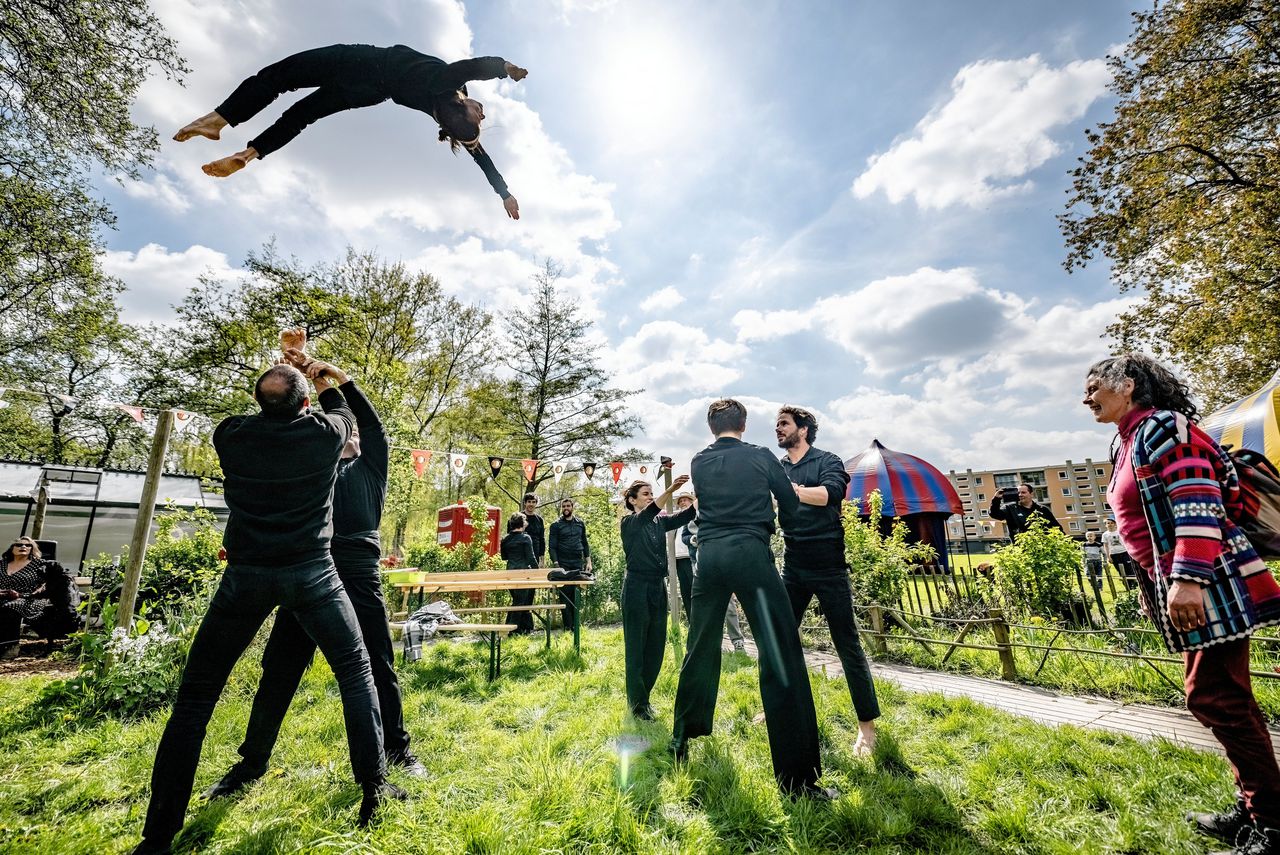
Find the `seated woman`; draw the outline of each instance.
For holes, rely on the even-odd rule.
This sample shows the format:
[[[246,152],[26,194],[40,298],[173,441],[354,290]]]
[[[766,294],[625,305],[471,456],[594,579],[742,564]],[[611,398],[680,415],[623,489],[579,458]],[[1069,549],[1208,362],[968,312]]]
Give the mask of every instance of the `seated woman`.
[[[29,625],[37,625],[48,620],[48,615],[56,609],[47,588],[47,575],[52,568],[62,569],[54,562],[45,561],[35,540],[28,537],[19,537],[0,557],[0,658],[14,658],[17,654],[21,629],[24,622]]]

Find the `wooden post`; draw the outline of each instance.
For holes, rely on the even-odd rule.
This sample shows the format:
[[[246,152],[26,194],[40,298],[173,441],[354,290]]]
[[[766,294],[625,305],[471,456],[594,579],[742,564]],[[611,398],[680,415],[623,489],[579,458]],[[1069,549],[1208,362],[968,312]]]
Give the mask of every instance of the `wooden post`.
[[[668,570],[668,589],[669,607],[674,627],[679,624],[681,619],[681,603],[675,546],[675,539],[678,533],[674,530],[666,533],[666,547]],[[661,466],[664,491],[670,490],[673,481],[670,468]],[[668,497],[665,509],[669,514],[674,513],[674,497]]]
[[[44,526],[49,498],[48,481],[42,469],[37,491],[36,501],[31,531],[31,539],[36,540],[41,539]]]
[[[1017,678],[1016,666],[1010,641],[1009,628],[1000,609],[990,609],[989,616],[993,621],[992,626],[994,638],[999,651],[1002,669],[1002,678],[1006,680],[1013,680]]]
[[[131,628],[138,589],[166,455],[168,442],[174,425],[174,414],[172,410],[163,410],[160,414],[154,436],[128,556],[128,560],[117,613],[117,627]]]
[[[881,606],[873,604],[868,607],[872,628],[875,634],[872,639],[872,647],[874,652],[879,655],[883,655],[887,653],[887,644],[883,635],[885,628],[883,614]]]

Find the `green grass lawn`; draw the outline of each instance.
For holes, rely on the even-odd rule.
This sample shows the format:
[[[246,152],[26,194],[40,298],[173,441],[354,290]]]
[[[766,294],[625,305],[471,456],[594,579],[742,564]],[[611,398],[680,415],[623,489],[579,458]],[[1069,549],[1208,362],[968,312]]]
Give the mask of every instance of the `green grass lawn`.
[[[1164,743],[1147,744],[1103,733],[1048,728],[967,702],[879,687],[884,714],[881,744],[873,761],[853,757],[855,726],[844,681],[813,677],[823,744],[824,780],[844,794],[835,804],[787,803],[773,785],[764,726],[751,724],[759,708],[756,664],[744,654],[726,656],[714,736],[694,741],[688,765],[675,769],[665,753],[677,671],[670,653],[654,699],[661,720],[641,725],[624,716],[620,630],[587,630],[580,659],[563,636],[549,653],[536,638],[509,641],[502,679],[487,684],[482,647],[465,641],[439,644],[402,671],[407,721],[417,752],[434,776],[429,781],[401,780],[411,800],[390,806],[371,830],[353,827],[360,791],[351,783],[337,689],[323,663],[311,669],[284,729],[270,773],[239,798],[193,803],[179,849],[216,853],[305,852],[467,853],[751,852],[984,853],[1199,853],[1207,847],[1179,819],[1188,808],[1225,806],[1233,799],[1228,769],[1221,759]],[[165,716],[80,727],[29,721],[28,706],[43,678],[0,681],[0,852],[97,853],[128,851],[141,827],[151,762]],[[243,662],[212,721],[196,783],[198,791],[214,782],[235,759],[257,673],[253,662]]]

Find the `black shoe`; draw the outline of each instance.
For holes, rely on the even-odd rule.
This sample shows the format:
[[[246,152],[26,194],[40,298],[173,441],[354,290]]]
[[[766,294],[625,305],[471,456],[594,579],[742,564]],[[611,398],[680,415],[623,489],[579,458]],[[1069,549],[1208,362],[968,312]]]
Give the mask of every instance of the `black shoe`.
[[[1215,814],[1190,812],[1186,814],[1187,821],[1193,824],[1199,832],[1234,845],[1241,830],[1252,825],[1252,819],[1242,799],[1237,799],[1233,808],[1225,812]]]
[[[358,825],[363,828],[369,824],[381,804],[389,800],[406,800],[408,795],[404,790],[384,780],[377,783],[363,785],[363,797],[359,812]]]
[[[652,705],[646,704],[632,710],[633,717],[639,720],[646,721],[652,721],[656,720],[657,714]]]
[[[1218,853],[1212,855],[1280,855],[1280,830],[1271,828],[1260,829],[1253,826],[1246,826],[1240,833],[1232,850]]]
[[[427,769],[417,757],[410,751],[387,757],[388,764],[399,768],[410,777],[418,779],[425,779],[429,777]]]
[[[131,851],[131,855],[171,855],[172,850],[170,842],[158,843],[152,842],[144,839]]]
[[[204,793],[204,798],[210,800],[233,795],[239,792],[264,775],[267,769],[249,767],[243,760],[233,765],[224,776]]]
[[[676,738],[673,737],[668,746],[668,753],[672,754],[676,763],[683,763],[687,761],[688,757],[688,744],[687,740]]]

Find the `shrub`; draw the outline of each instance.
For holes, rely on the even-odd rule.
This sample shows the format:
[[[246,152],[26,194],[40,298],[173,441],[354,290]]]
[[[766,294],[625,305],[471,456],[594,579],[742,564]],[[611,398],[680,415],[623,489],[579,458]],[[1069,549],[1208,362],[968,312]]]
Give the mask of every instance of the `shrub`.
[[[856,501],[845,501],[842,512],[846,558],[849,564],[855,600],[861,604],[875,603],[885,605],[896,604],[904,594],[912,564],[936,558],[936,552],[928,545],[907,543],[908,528],[901,520],[895,519],[886,535],[881,530],[883,499],[878,490],[869,495],[869,515],[863,520]]]
[[[1057,619],[1069,608],[1072,598],[1071,580],[1081,563],[1080,546],[1056,526],[1050,526],[1038,517],[1031,517],[1029,528],[1020,535],[1014,544],[1000,548],[995,552],[990,584],[995,597],[1011,616],[1019,618],[1040,617]]]
[[[616,619],[620,611],[622,582],[625,572],[625,555],[621,544],[620,523],[617,507],[612,503],[609,492],[602,488],[590,487],[577,499],[576,512],[586,524],[591,552],[595,583],[580,589],[583,623],[607,622]]]
[[[1117,596],[1113,608],[1115,625],[1119,627],[1137,627],[1148,622],[1141,608],[1138,591],[1134,589],[1123,592]]]

